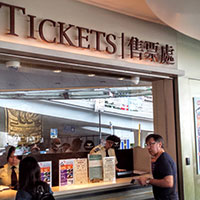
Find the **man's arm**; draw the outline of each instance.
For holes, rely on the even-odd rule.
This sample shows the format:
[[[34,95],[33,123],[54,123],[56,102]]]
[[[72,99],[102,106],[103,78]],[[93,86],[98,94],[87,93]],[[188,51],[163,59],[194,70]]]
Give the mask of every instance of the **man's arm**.
[[[116,171],[119,172],[125,172],[127,170],[125,169],[119,169],[116,165]]]
[[[154,185],[160,187],[169,188],[173,187],[174,184],[173,177],[172,175],[167,175],[169,176],[166,176],[162,179],[149,179],[149,184]]]
[[[158,187],[169,188],[173,187],[174,184],[173,177],[172,175],[167,175],[169,176],[166,176],[162,179],[156,179],[145,177],[140,177],[138,180],[139,183],[144,186],[145,185],[146,185],[150,184]]]

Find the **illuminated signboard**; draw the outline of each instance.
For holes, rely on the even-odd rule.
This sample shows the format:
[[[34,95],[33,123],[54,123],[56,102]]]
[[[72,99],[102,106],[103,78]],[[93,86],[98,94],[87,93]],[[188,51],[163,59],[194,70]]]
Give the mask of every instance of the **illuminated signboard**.
[[[152,62],[161,64],[172,65],[175,63],[174,56],[174,49],[172,45],[166,44],[161,44],[158,42],[153,42],[139,39],[138,37],[133,36],[129,37],[125,36],[125,33],[120,33],[120,37],[115,34],[87,28],[65,23],[66,22],[55,21],[51,19],[38,19],[35,15],[27,14],[25,8],[0,2],[0,10],[5,9],[9,12],[10,18],[8,23],[9,29],[7,34],[18,37],[23,37],[17,33],[16,28],[19,28],[16,22],[17,14],[22,15],[28,20],[25,20],[26,26],[28,28],[26,37],[29,38],[42,41],[53,44],[59,45],[63,45],[67,48],[68,47],[73,47],[91,50],[92,51],[104,52],[110,54],[117,54],[119,48],[121,54],[116,56],[123,58],[121,59],[129,58],[135,60],[140,60]]]

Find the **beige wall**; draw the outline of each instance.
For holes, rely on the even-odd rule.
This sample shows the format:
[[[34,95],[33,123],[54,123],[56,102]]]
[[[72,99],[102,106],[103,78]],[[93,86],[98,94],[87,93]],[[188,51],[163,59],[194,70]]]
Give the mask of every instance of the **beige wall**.
[[[185,70],[185,76],[178,79],[179,101],[180,128],[180,133],[181,145],[183,173],[184,192],[184,196],[186,200],[196,199],[200,199],[200,189],[199,191],[200,183],[200,175],[197,175],[196,166],[195,138],[193,112],[193,106],[192,97],[200,96],[200,64],[199,66],[200,60],[200,42],[196,40],[187,37],[181,34],[178,34],[178,43],[177,41],[178,49],[178,68],[184,70]],[[185,161],[186,156],[190,158],[191,164],[186,166]]]

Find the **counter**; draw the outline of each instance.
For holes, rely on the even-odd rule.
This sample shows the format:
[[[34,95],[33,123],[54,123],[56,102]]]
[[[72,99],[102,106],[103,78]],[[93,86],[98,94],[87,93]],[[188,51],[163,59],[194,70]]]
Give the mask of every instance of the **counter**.
[[[146,197],[142,199],[148,199],[153,197],[151,186],[146,187],[142,187],[137,184],[133,184],[129,182],[132,180],[132,176],[128,178],[121,178],[116,180],[116,183],[106,182],[91,183],[79,185],[72,185],[60,187],[58,186],[52,187],[54,194],[55,199],[59,200],[70,199],[83,199],[89,196],[93,196],[91,199],[95,200],[95,196],[104,195],[107,193],[112,193],[112,198],[115,193],[121,192],[120,193],[120,194],[123,192],[125,196],[127,194],[127,190],[131,190],[131,194],[133,195],[146,196]],[[1,192],[0,193],[0,199],[3,200],[13,200],[15,199],[16,191],[12,190],[5,190]],[[134,177],[135,180],[139,177]],[[144,176],[148,176],[150,175],[146,175]]]
[[[0,191],[0,199],[3,200],[14,200],[15,198],[16,192],[18,191],[10,190],[2,190],[4,191]]]

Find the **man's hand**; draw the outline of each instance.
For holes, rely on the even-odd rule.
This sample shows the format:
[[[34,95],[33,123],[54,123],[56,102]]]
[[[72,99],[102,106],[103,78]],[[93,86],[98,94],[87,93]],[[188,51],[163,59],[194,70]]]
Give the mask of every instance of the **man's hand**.
[[[150,177],[140,177],[138,180],[139,184],[143,186],[150,184],[158,187],[168,188],[172,188],[174,183],[173,180],[173,176],[171,175],[167,176],[166,175],[163,179],[149,179],[149,178]],[[148,178],[150,181],[146,181],[148,180]]]
[[[150,178],[147,177],[139,177],[138,181],[140,185],[144,186],[149,184],[146,183],[146,181]]]
[[[123,172],[128,170],[125,169],[120,169],[116,167],[116,171],[119,172]]]

